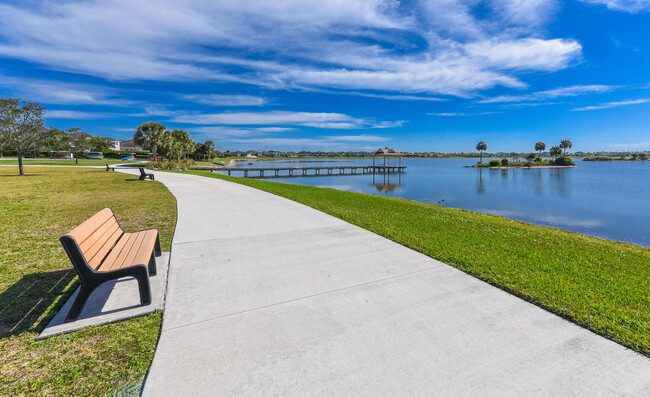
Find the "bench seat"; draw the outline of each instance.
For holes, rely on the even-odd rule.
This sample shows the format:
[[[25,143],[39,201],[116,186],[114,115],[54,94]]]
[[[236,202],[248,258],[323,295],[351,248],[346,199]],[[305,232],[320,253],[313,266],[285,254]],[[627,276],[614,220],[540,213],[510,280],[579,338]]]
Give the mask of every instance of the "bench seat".
[[[60,240],[80,279],[81,285],[80,291],[66,319],[66,322],[77,320],[88,298],[94,289],[106,281],[124,277],[133,277],[137,279],[139,285],[141,304],[146,305],[151,303],[151,297],[150,286],[148,277],[156,274],[156,257],[161,255],[161,251],[158,231],[153,229],[130,233],[124,232],[110,208],[105,208],[65,235]]]

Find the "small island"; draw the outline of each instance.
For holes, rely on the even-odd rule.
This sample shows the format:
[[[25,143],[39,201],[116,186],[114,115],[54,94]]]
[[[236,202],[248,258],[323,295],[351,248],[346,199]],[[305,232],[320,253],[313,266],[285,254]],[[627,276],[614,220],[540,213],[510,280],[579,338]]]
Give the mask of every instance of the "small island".
[[[488,149],[487,143],[483,141],[479,141],[475,148],[480,152],[480,159],[477,164],[467,167],[480,168],[492,168],[490,169],[501,168],[556,168],[575,167],[576,165],[570,157],[566,154],[567,149],[572,148],[572,142],[568,139],[563,139],[559,145],[551,147],[549,153],[555,159],[542,159],[542,153],[546,148],[546,144],[539,140],[535,145],[535,149],[539,154],[530,153],[527,157],[525,161],[510,161],[507,157],[500,160],[494,159],[487,163],[483,163],[482,158],[483,151]]]

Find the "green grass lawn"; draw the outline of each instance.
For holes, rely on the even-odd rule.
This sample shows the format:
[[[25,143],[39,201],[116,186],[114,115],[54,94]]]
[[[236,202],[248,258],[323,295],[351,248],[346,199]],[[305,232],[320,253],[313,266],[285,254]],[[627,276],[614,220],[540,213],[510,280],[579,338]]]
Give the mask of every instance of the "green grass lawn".
[[[114,172],[92,169],[29,167],[25,172],[36,176],[14,176],[17,170],[10,167],[0,167],[0,303],[0,395],[103,395],[138,386],[153,358],[161,321],[161,313],[37,341],[36,337],[67,299],[78,285],[75,272],[58,240],[64,234],[104,207],[112,207],[122,226],[128,231],[150,228],[159,228],[163,250],[169,250],[176,220],[176,202],[172,194],[159,182],[138,182],[136,177]]]
[[[575,233],[518,222],[499,217],[401,199],[306,186],[232,177],[201,171],[186,171],[188,173],[227,180],[257,188],[302,203],[369,230],[455,267],[646,355],[650,357],[650,249],[580,235]]]

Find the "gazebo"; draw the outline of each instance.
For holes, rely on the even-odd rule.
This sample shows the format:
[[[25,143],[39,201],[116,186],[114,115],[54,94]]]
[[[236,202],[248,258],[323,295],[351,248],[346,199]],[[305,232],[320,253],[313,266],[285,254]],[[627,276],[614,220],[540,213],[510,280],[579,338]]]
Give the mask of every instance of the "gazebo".
[[[401,167],[401,158],[404,155],[393,148],[383,147],[385,148],[379,148],[373,155],[373,169],[375,166],[375,158],[383,156],[384,162],[384,166],[390,166],[390,157],[397,157],[399,162],[399,167]]]

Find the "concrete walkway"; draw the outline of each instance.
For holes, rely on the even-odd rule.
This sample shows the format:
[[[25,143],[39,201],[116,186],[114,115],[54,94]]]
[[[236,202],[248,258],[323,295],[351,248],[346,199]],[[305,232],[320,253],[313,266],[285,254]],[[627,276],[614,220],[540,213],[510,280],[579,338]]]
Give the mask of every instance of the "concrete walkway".
[[[155,179],[165,184],[178,199],[178,223],[173,242],[166,307],[161,338],[143,391],[144,396],[285,395],[299,396],[512,395],[650,395],[650,363],[648,359],[446,265],[376,235],[299,204],[237,184],[195,176],[158,172]]]

